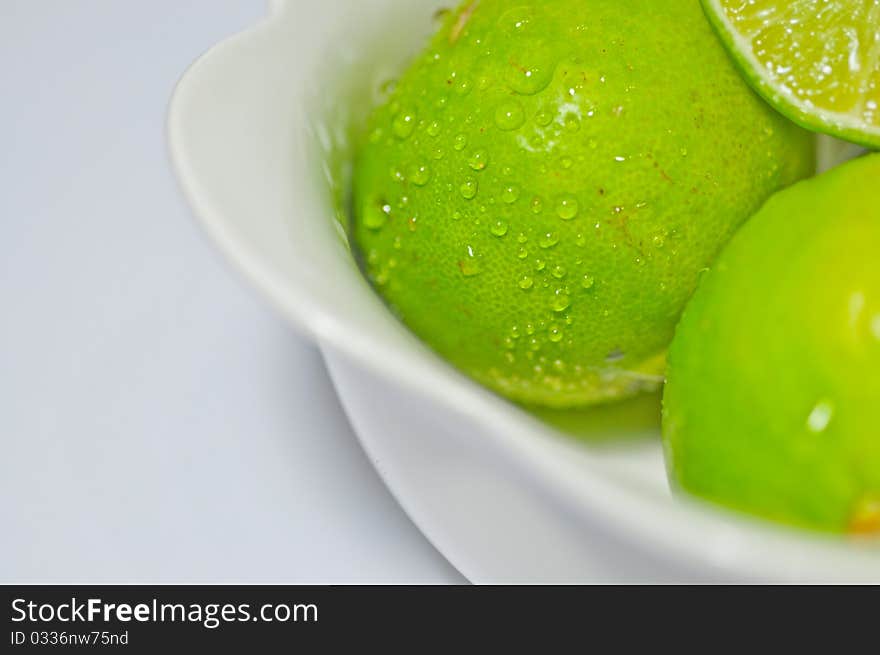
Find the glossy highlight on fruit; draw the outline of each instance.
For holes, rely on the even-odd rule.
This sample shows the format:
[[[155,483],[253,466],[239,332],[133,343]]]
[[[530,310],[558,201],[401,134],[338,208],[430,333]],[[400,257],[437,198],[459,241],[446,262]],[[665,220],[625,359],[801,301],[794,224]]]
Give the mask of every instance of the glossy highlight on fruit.
[[[776,194],[736,235],[703,279],[683,316],[670,351],[668,377],[664,396],[663,429],[670,477],[676,486],[712,501],[778,521],[833,532],[880,533],[880,229],[880,155],[870,155]]]
[[[372,116],[354,161],[352,237],[365,273],[395,313],[432,348],[469,375],[507,397],[528,404],[567,407],[618,399],[660,384],[674,326],[702,271],[734,232],[773,192],[813,172],[813,138],[770,109],[742,81],[697,3],[687,0],[666,1],[661,12],[652,0],[559,0],[553,3],[470,0],[444,16],[442,26],[423,53],[407,69]]]

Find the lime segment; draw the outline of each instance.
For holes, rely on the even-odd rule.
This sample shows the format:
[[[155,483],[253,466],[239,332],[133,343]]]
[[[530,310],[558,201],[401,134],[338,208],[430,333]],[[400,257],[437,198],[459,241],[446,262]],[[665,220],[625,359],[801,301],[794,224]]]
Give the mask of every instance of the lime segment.
[[[874,148],[880,147],[880,3],[875,0],[702,0],[705,11],[731,54],[744,72],[752,87],[779,111],[804,127]]]

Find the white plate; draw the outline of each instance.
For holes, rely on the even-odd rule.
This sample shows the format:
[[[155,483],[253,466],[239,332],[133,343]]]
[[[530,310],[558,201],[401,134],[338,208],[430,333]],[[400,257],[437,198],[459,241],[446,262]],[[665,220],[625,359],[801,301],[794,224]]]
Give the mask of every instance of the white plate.
[[[346,152],[346,125],[361,116],[373,90],[424,40],[439,2],[428,0],[326,0],[276,3],[263,23],[216,46],[190,68],[174,93],[169,116],[169,140],[176,173],[196,215],[230,261],[297,326],[319,341],[349,414],[376,466],[412,518],[463,573],[475,581],[557,581],[690,579],[836,581],[880,581],[880,551],[877,546],[816,536],[753,521],[668,493],[650,400],[582,415],[563,430],[526,413],[464,378],[429,351],[391,316],[357,270],[335,215],[332,187],[341,177],[331,153]]]

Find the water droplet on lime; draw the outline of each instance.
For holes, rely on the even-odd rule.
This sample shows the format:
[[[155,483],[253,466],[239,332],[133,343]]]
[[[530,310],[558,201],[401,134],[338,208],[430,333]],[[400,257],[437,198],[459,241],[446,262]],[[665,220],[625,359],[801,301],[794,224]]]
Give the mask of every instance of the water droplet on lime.
[[[506,235],[508,231],[508,225],[506,221],[502,219],[498,219],[491,225],[490,230],[493,235],[498,237],[502,237]]]
[[[541,248],[548,249],[553,247],[557,245],[559,241],[558,233],[554,232],[548,232],[541,235],[539,239],[538,243]]]
[[[533,95],[538,93],[548,86],[552,80],[555,66],[548,58],[543,61],[533,62],[529,64],[521,65],[514,62],[507,68],[507,73],[505,80],[510,89],[521,95]],[[531,49],[530,53],[533,57],[538,47]]]
[[[571,303],[570,297],[563,289],[557,289],[555,292],[552,307],[553,311],[559,313],[564,311],[570,307]]]
[[[488,153],[483,149],[479,149],[472,153],[468,160],[468,164],[470,168],[476,171],[481,171],[485,169],[488,164]]]
[[[382,201],[369,203],[365,210],[363,218],[363,222],[366,227],[373,230],[381,229],[387,222],[391,214],[392,210],[391,205]]]
[[[572,220],[577,216],[579,209],[579,205],[577,199],[568,193],[559,197],[556,205],[557,215],[564,220]]]
[[[417,186],[423,186],[427,184],[430,179],[430,171],[428,167],[422,164],[423,165],[415,165],[409,169],[408,174],[410,181]]]
[[[514,130],[522,126],[525,120],[525,116],[521,106],[516,100],[508,100],[499,105],[495,113],[495,123],[498,128],[505,131],[509,131]]]
[[[505,186],[502,191],[501,198],[504,203],[508,204],[512,204],[518,199],[519,195],[519,188],[515,185],[511,184]]]
[[[409,138],[413,132],[416,124],[416,117],[414,111],[404,110],[397,113],[392,120],[392,133],[398,138],[403,140]]]
[[[478,185],[477,181],[471,178],[467,178],[461,185],[460,188],[460,192],[463,198],[469,200],[474,198],[477,194],[478,189]]]

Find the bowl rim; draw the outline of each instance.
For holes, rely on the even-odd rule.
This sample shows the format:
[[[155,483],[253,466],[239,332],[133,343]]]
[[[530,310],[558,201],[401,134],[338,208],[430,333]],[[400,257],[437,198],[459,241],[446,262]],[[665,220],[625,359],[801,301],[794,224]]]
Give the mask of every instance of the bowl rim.
[[[564,461],[565,445],[551,428],[448,367],[427,350],[415,357],[378,346],[350,328],[333,306],[323,305],[263,261],[257,250],[230,230],[237,218],[213,203],[199,173],[199,156],[186,146],[187,125],[198,118],[193,102],[206,87],[204,73],[217,56],[233,56],[253,39],[266,38],[277,24],[293,19],[295,0],[270,0],[268,16],[254,25],[214,45],[186,69],[175,88],[168,108],[166,135],[173,171],[199,225],[224,256],[284,317],[310,337],[334,349],[373,374],[421,394],[449,411],[455,411],[481,428],[488,445],[505,454],[534,481],[577,512],[585,512],[625,538],[675,561],[698,562],[724,575],[769,580],[864,581],[880,579],[880,555],[875,542],[854,542],[767,523],[688,497],[678,497],[674,503],[660,503],[603,471],[600,461],[580,460],[575,463]]]

